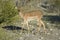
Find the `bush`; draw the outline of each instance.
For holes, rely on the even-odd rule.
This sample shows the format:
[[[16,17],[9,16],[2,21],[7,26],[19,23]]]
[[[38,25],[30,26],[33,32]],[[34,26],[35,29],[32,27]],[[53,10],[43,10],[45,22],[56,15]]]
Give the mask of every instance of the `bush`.
[[[0,2],[0,23],[6,21],[7,21],[11,18],[13,17],[18,13],[16,9],[15,10],[15,6],[13,2],[12,1],[12,0],[5,1],[7,0],[4,1],[0,0],[1,4]]]

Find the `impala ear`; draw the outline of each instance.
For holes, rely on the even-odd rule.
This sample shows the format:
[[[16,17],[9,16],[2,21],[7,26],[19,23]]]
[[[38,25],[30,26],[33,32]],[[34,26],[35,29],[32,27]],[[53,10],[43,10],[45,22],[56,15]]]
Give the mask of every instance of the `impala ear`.
[[[17,7],[14,8],[17,9]]]
[[[20,9],[18,9],[18,12],[20,12]]]
[[[15,7],[16,11],[17,9],[19,13],[20,11],[21,10],[17,7]]]

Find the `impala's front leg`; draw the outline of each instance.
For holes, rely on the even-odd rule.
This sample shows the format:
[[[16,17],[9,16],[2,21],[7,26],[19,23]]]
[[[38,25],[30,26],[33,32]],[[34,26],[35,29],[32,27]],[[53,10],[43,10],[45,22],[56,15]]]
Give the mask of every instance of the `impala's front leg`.
[[[28,34],[30,31],[28,24],[28,21],[26,21],[26,23],[28,30]]]
[[[26,23],[26,22],[25,18],[22,26],[21,35],[23,32],[23,30]]]

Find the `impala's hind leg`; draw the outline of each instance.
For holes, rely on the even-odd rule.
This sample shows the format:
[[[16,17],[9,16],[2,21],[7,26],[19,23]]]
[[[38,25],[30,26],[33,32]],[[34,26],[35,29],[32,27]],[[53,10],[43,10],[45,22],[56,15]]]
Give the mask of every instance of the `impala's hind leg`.
[[[41,20],[40,21],[41,25],[43,25],[44,29],[45,34],[46,32],[46,30],[44,22]]]
[[[37,25],[39,25],[37,31],[38,33],[40,30],[41,25],[40,20],[36,20],[38,21]]]

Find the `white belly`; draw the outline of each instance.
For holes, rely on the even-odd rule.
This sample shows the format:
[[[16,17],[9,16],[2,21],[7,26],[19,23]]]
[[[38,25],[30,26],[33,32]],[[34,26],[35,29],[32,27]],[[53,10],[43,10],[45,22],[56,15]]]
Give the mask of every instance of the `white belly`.
[[[37,17],[35,16],[33,17],[28,17],[27,21],[29,21],[37,19]]]

